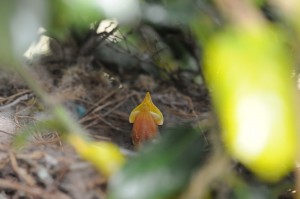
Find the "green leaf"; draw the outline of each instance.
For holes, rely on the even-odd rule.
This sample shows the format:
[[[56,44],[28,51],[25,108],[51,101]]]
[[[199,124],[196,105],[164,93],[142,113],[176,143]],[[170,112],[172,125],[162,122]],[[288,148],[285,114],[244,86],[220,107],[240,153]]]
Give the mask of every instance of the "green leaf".
[[[202,163],[208,152],[208,146],[205,141],[200,129],[196,129],[186,126],[163,130],[163,138],[156,143],[147,147],[136,157],[132,159],[114,176],[112,178],[109,184],[108,195],[108,199],[153,199],[166,198],[178,194],[187,184],[194,170]]]
[[[38,132],[43,133],[44,133],[50,130],[60,130],[63,128],[61,124],[56,120],[51,119],[49,120],[39,121],[35,123],[29,125],[23,128],[21,128],[19,133],[14,137],[13,141],[13,145],[17,148],[19,148],[26,144],[26,143],[28,140],[28,138],[32,136]]]
[[[217,34],[207,43],[204,56],[204,70],[207,82],[211,90],[212,101],[220,123],[224,143],[229,153],[262,179],[268,181],[273,182],[277,181],[287,174],[294,168],[297,151],[298,138],[297,131],[297,115],[295,107],[297,107],[293,80],[291,77],[293,64],[291,62],[290,54],[285,42],[287,38],[277,27],[267,24],[254,24],[246,27],[238,26],[232,26]]]
[[[99,21],[104,17],[100,9],[96,6],[95,6],[93,1],[84,1],[80,0],[70,1],[65,1],[55,0],[50,2],[50,7],[49,11],[50,19],[50,23],[48,31],[52,35],[59,38],[65,38],[71,27],[72,28],[79,32],[87,29],[93,23]]]

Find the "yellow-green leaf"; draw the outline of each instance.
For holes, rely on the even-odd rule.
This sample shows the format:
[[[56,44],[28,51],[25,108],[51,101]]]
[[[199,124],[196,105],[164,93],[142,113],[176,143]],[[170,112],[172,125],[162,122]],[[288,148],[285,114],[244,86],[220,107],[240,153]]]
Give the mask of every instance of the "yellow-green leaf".
[[[106,142],[90,142],[85,140],[81,137],[78,135],[74,134],[70,134],[68,138],[69,143],[73,146],[79,155],[84,159],[88,161],[94,166],[103,174],[108,177],[115,173],[123,164],[125,162],[125,158],[117,146],[112,143]]]
[[[296,137],[295,94],[293,88],[291,76],[291,64],[284,41],[284,37],[273,27],[266,25],[258,25],[246,28],[238,27],[231,27],[213,37],[207,46],[205,56],[205,73],[209,84],[214,105],[221,125],[223,138],[225,144],[230,154],[241,162],[263,179],[270,181],[276,181],[288,173],[292,168],[294,164],[296,153]]]

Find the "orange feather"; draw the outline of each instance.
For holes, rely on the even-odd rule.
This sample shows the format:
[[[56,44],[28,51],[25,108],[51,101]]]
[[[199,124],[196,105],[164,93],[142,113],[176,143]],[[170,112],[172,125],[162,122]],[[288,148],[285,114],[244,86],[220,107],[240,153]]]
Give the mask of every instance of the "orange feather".
[[[134,124],[133,125],[132,136],[133,145],[138,146],[142,143],[147,140],[153,139],[158,133],[158,125],[162,125],[164,120],[162,113],[160,111],[153,103],[149,92],[147,92],[145,97],[141,104],[134,108],[129,117],[129,122]]]
[[[143,142],[150,139],[153,139],[156,135],[158,131],[158,129],[157,125],[154,120],[149,111],[141,111],[136,117],[133,127],[132,134],[132,140],[134,145],[138,145]]]

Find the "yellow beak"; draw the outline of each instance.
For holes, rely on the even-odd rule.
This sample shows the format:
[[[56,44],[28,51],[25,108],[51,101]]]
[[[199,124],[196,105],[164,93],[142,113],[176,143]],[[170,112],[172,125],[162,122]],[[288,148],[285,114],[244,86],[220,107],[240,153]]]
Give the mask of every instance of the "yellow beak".
[[[129,117],[129,121],[130,123],[134,123],[137,115],[141,112],[145,111],[149,111],[154,120],[157,125],[162,125],[164,121],[164,120],[163,116],[161,112],[153,103],[149,92],[147,92],[145,97],[141,104],[134,108],[131,113]]]

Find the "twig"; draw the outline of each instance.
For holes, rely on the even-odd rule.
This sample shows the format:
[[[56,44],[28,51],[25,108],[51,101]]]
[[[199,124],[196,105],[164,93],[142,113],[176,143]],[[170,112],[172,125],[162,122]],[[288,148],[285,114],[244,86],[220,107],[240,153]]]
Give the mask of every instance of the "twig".
[[[37,185],[36,184],[36,183],[33,177],[29,175],[25,169],[24,168],[20,168],[17,163],[15,155],[14,156],[13,152],[9,151],[9,156],[13,170],[17,173],[20,178],[25,181],[28,185],[33,186]]]
[[[112,104],[114,104],[118,102],[119,101],[121,100],[119,99],[118,99],[114,101],[110,101],[100,106],[96,107],[94,107],[94,109],[89,113],[95,113],[99,111]],[[91,118],[87,116],[90,115],[90,114],[87,115],[86,116],[86,117],[81,118],[79,122],[81,123],[85,122],[89,120],[91,120]],[[122,102],[123,104],[123,99]]]
[[[42,197],[43,195],[43,198],[49,198],[49,194],[45,193],[42,189],[36,187],[32,187],[25,185],[23,185],[19,183],[8,180],[2,179],[0,179],[0,186],[1,188],[12,189],[18,191],[22,191],[26,193],[27,194],[34,196]]]
[[[88,40],[81,48],[79,55],[87,55],[100,45],[102,42],[109,38],[109,36],[113,35],[119,28],[117,25],[116,27],[109,32],[104,32],[97,34],[94,33]]]
[[[84,122],[86,118],[90,113],[95,112],[97,111],[94,109],[97,109],[101,103],[102,103],[107,99],[117,92],[120,89],[116,89],[114,90],[113,90],[105,96],[98,101],[97,101],[93,107],[89,109],[85,115],[86,116],[83,116],[80,120],[80,122]]]
[[[92,135],[92,137],[96,140],[109,141],[113,140],[109,137],[98,135]]]
[[[9,162],[9,158],[7,153],[6,152],[4,158],[3,155],[0,161],[0,169],[4,168]]]
[[[123,130],[119,128],[114,126],[114,125],[107,121],[103,118],[98,115],[96,115],[97,118],[103,122],[108,125],[115,130],[120,131],[121,131]]]
[[[124,104],[127,99],[133,95],[134,94],[130,94],[132,95],[126,96],[126,98],[121,100],[121,102],[120,102],[114,107],[110,109],[108,109],[110,110],[105,113],[101,115],[104,117],[108,115],[112,112],[116,110],[118,108],[123,104]]]
[[[120,118],[121,120],[121,118],[127,121],[129,116],[129,113],[126,113],[116,110],[113,112],[115,116],[116,114],[119,120]]]
[[[14,106],[22,101],[27,100],[33,95],[31,94],[25,93],[27,94],[22,95],[13,101],[7,104],[0,106],[0,111],[7,109],[13,106]]]
[[[7,131],[0,130],[0,133],[4,133],[5,134],[13,137],[15,135],[13,133],[5,132]]]
[[[12,100],[21,96],[22,97],[24,95],[29,94],[32,92],[29,90],[24,90],[26,91],[22,91],[20,92],[5,98],[1,99],[0,102],[0,103],[9,102]]]
[[[40,151],[35,151],[29,154],[16,154],[16,157],[19,159],[25,160],[32,159],[30,160],[34,159],[38,160],[44,157],[45,155],[45,153]]]

